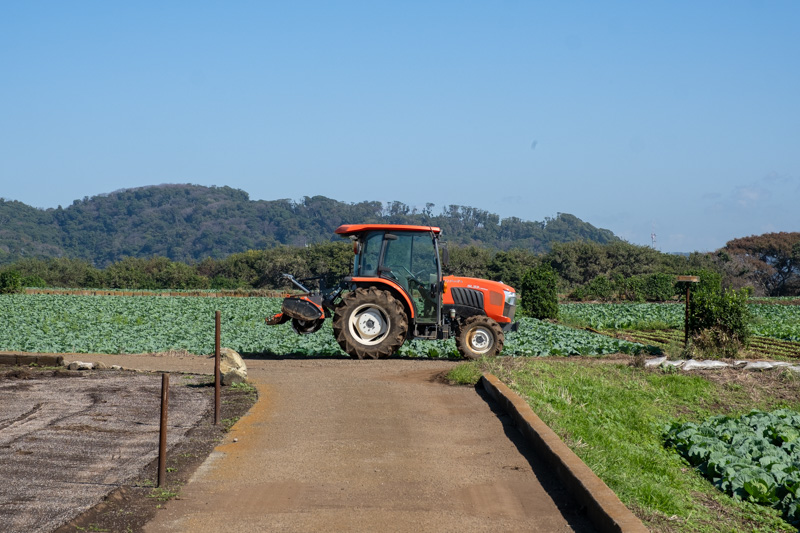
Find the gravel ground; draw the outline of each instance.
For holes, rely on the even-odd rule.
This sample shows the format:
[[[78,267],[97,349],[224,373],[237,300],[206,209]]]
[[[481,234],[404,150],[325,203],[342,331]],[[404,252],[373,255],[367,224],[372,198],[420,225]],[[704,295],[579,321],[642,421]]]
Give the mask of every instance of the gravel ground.
[[[161,375],[117,371],[73,372],[62,370],[48,372],[23,370],[0,372],[0,468],[4,482],[0,485],[0,523],[4,532],[51,531],[95,505],[116,488],[134,478],[158,455]],[[168,447],[174,446],[211,406],[213,394],[208,394],[208,387],[192,387],[195,377],[172,375],[170,386],[168,429]]]

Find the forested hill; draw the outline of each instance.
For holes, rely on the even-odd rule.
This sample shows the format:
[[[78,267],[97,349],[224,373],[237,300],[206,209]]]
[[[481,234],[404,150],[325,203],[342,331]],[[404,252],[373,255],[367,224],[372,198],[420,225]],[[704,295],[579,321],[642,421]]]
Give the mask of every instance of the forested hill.
[[[139,257],[164,256],[176,261],[192,262],[208,257],[218,258],[250,249],[267,248],[282,244],[296,246],[337,239],[333,229],[344,223],[407,223],[440,226],[448,243],[475,244],[495,249],[523,248],[535,251],[547,251],[551,243],[582,240],[606,243],[617,239],[611,231],[597,228],[571,215],[562,213],[541,222],[527,221],[512,217],[500,220],[499,216],[476,208],[450,205],[439,208],[429,203],[419,210],[394,201],[387,204],[379,202],[346,203],[319,196],[307,197],[298,202],[288,200],[252,201],[246,192],[226,187],[210,187],[191,185],[160,185],[119,191],[76,201],[69,207],[41,210],[17,201],[0,200],[0,263],[8,263],[24,257],[67,257],[83,259],[102,267],[127,256]]]

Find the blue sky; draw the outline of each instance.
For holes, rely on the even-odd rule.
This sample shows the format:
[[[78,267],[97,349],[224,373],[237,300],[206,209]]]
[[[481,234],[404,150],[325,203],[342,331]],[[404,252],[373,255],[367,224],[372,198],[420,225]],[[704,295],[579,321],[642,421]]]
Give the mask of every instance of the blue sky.
[[[323,195],[343,201],[396,200],[416,206],[461,204],[534,221],[568,212],[637,244],[649,244],[654,231],[660,251],[711,251],[733,238],[773,231],[800,231],[800,1],[522,2],[495,2],[265,2],[43,2],[5,2],[0,9],[0,195],[45,209],[116,189],[166,183],[225,185],[246,190],[254,200]]]

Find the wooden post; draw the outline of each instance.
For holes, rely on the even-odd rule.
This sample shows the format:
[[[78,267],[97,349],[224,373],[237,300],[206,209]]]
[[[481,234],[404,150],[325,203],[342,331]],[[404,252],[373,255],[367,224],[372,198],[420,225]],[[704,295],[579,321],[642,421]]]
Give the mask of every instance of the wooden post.
[[[699,283],[700,279],[698,276],[677,276],[677,282],[684,282],[686,285],[685,308],[684,343],[684,348],[688,347],[689,337],[690,302],[690,291],[692,283]]]
[[[690,288],[691,286],[688,282],[686,285],[685,310],[685,331],[684,348],[688,347],[689,335],[689,330],[690,308]]]
[[[220,311],[216,311],[215,316],[215,389],[215,412],[214,425],[219,425],[220,421],[220,402],[221,372],[220,368],[221,362],[221,318]]]
[[[165,481],[166,465],[167,426],[168,410],[169,378],[169,373],[162,373],[161,401],[160,434],[159,448],[158,471],[157,487],[160,488]]]

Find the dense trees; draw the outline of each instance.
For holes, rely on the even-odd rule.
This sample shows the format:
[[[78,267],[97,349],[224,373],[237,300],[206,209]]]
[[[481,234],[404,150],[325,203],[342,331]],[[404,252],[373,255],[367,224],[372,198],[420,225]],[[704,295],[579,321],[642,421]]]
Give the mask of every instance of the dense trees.
[[[209,257],[219,259],[249,250],[274,248],[281,245],[303,247],[310,244],[337,241],[334,229],[344,223],[380,222],[434,225],[441,227],[447,240],[458,245],[476,245],[494,250],[521,248],[540,253],[549,250],[551,243],[580,239],[606,243],[617,240],[611,231],[596,228],[569,214],[559,214],[542,222],[525,221],[515,218],[501,220],[499,216],[476,208],[454,205],[441,206],[437,215],[434,203],[427,202],[421,209],[398,202],[374,202],[344,203],[318,195],[297,200],[252,201],[246,192],[228,187],[206,187],[190,185],[163,185],[118,191],[76,201],[66,208],[40,210],[18,202],[0,200],[0,265],[26,258],[70,257],[84,260],[93,265],[104,267],[128,257],[146,258],[160,256],[176,261],[192,263]]]
[[[622,241],[616,241],[603,245],[593,242],[576,241],[564,243],[554,243],[550,252],[544,255],[544,260],[548,261],[559,276],[568,286],[573,286],[586,284],[598,276],[629,278],[635,276],[663,272],[676,274],[683,273],[686,269],[715,268],[713,258],[707,254],[694,253],[687,256],[681,255],[665,254],[646,246],[638,246]]]
[[[444,273],[503,281],[520,290],[526,273],[542,265],[556,273],[559,293],[578,299],[599,300],[661,300],[682,294],[674,285],[675,274],[699,275],[702,283],[695,289],[719,290],[721,286],[736,288],[755,285],[748,280],[754,279],[752,270],[736,271],[728,267],[735,261],[724,253],[680,255],[664,254],[645,247],[617,241],[602,245],[594,243],[575,242],[555,245],[551,251],[541,254],[521,249],[494,251],[474,245],[449,245],[449,262]],[[24,259],[0,268],[0,273],[14,271],[20,274],[23,285],[34,286],[151,289],[224,289],[247,288],[285,289],[291,286],[281,275],[289,272],[299,279],[321,278],[326,286],[331,286],[350,272],[353,256],[350,241],[341,239],[333,242],[324,242],[298,247],[280,245],[272,248],[235,253],[223,258],[208,257],[197,263],[176,262],[162,256],[143,258],[126,257],[100,270],[81,258]],[[796,274],[791,274],[783,284],[782,294],[799,295],[800,289],[796,283]],[[766,291],[755,288],[755,295],[763,295]],[[315,287],[318,281],[310,281]]]
[[[104,269],[97,269],[84,260],[59,258],[53,259],[25,259],[0,269],[0,275],[11,271],[20,277],[23,286],[36,286],[78,288],[143,289],[224,289],[249,288],[286,289],[291,285],[282,277],[282,273],[292,273],[299,279],[321,277],[328,286],[332,286],[348,273],[352,262],[352,246],[343,240],[339,242],[321,243],[302,248],[281,246],[264,250],[254,250],[232,255],[222,259],[208,258],[194,265],[178,262],[159,256],[140,258],[127,257],[110,265]],[[318,279],[309,283],[316,287]]]
[[[800,293],[800,232],[779,232],[730,240],[717,256],[728,273],[742,279],[759,293],[771,296],[795,295]]]
[[[446,273],[500,280],[519,288],[526,273],[544,263],[558,275],[558,291],[584,298],[652,299],[666,293],[669,276],[699,272],[716,272],[728,288],[752,287],[755,295],[800,295],[800,233],[772,233],[733,240],[715,254],[672,255],[622,241],[609,232],[564,213],[537,223],[512,217],[505,219],[481,209],[455,205],[417,207],[397,202],[344,203],[317,195],[298,200],[251,201],[246,192],[226,187],[205,187],[189,185],[166,185],[119,191],[76,201],[66,208],[40,210],[15,201],[0,200],[0,266],[0,272],[17,271],[26,286],[161,288],[274,288],[287,286],[280,274],[290,272],[301,278],[322,276],[328,286],[349,271],[352,255],[349,244],[332,233],[341,223],[372,222],[434,225],[442,228],[443,240],[449,243],[450,263]]]

